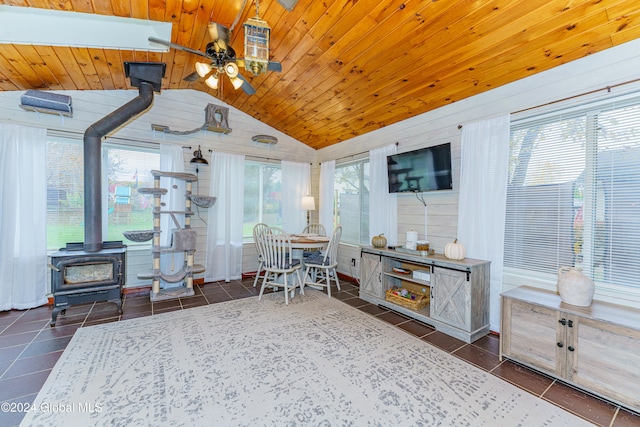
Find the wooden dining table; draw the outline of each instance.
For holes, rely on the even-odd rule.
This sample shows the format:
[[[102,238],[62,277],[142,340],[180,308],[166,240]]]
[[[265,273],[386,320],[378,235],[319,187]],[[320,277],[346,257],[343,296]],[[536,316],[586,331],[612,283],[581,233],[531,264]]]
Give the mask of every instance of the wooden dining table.
[[[290,234],[291,244],[292,249],[323,249],[327,247],[330,240],[330,238],[325,236],[314,235],[304,234]]]

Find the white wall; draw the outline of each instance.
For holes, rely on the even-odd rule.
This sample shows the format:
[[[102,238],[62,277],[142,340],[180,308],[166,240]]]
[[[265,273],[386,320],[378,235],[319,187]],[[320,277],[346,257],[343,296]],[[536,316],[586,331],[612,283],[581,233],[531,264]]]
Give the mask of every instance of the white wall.
[[[185,166],[187,172],[195,173],[195,169],[188,164],[194,151],[200,144],[204,157],[210,158],[209,150],[273,159],[305,162],[314,160],[316,154],[315,150],[203,92],[191,90],[167,90],[155,95],[152,108],[112,133],[109,137],[131,140],[173,144],[193,147],[184,150]],[[125,104],[138,95],[137,90],[123,91],[58,91],[54,92],[71,96],[73,105],[73,118],[24,111],[18,107],[23,92],[0,92],[0,120],[67,133],[80,139],[89,126]],[[229,126],[233,131],[227,135],[208,131],[200,131],[190,135],[173,135],[151,130],[151,124],[164,125],[175,131],[187,131],[200,127],[205,121],[205,107],[210,103],[229,108]],[[137,278],[138,271],[148,271],[151,266],[151,254],[149,249],[133,248],[127,252],[127,287],[150,285],[150,281],[142,281]],[[195,263],[204,264],[206,245],[206,224],[195,214],[192,218],[192,227],[199,233]],[[193,193],[209,194],[210,168],[200,167],[198,177],[198,183],[194,183]],[[246,244],[243,253],[243,272],[255,271],[257,258],[253,244]],[[278,144],[269,147],[252,142],[251,137],[258,134],[268,134],[278,138]],[[200,209],[202,218],[207,219],[206,209]]]

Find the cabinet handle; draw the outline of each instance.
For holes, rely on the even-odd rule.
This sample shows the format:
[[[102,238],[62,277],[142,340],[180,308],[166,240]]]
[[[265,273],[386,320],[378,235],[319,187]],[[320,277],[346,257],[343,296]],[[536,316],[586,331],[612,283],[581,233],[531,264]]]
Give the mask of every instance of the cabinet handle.
[[[572,352],[576,349],[572,346],[568,346],[567,349]]]
[[[557,345],[560,349],[561,348],[565,345],[561,342],[558,342]]]
[[[567,326],[570,328],[574,327],[573,326],[573,322],[572,320],[568,320],[567,322]]]
[[[558,322],[564,326],[566,325],[566,320],[567,319],[563,318],[562,319],[558,321]]]

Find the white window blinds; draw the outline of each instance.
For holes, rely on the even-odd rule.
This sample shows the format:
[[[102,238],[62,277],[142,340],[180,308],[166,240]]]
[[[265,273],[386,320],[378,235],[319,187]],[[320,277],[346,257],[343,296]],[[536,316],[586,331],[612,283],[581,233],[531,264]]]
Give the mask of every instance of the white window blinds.
[[[614,102],[512,123],[505,237],[505,266],[513,269],[555,274],[560,266],[574,266],[583,268],[583,272],[598,282],[623,286],[640,287],[640,281],[633,268],[640,263],[640,253],[635,249],[640,236],[640,99],[621,102]]]

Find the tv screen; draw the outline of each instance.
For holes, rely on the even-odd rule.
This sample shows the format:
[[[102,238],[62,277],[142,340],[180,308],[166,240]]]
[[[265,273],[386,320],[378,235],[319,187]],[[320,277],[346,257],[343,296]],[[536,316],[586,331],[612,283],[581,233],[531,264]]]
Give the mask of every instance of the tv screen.
[[[422,192],[452,189],[451,147],[449,143],[443,144],[403,153],[387,156],[388,181],[390,193],[414,192]]]

